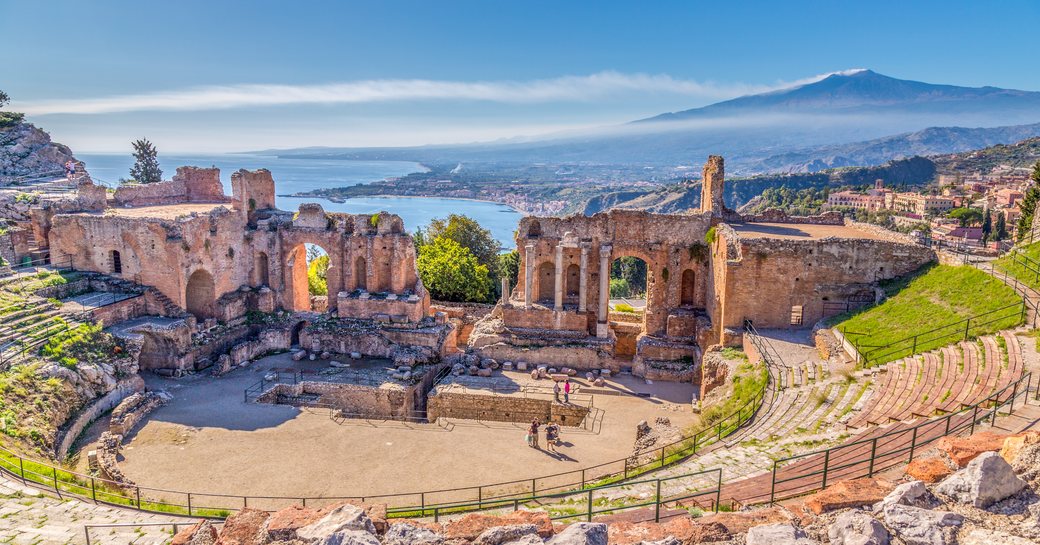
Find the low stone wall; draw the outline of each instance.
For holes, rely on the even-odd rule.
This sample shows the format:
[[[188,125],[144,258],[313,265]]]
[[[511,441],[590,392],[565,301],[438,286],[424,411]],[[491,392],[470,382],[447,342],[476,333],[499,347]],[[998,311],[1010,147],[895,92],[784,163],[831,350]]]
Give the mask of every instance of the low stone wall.
[[[128,397],[144,390],[145,385],[140,376],[136,375],[118,383],[115,388],[107,394],[98,399],[81,412],[59,432],[59,436],[55,442],[55,459],[64,460],[68,455],[75,441],[88,426],[103,414],[111,410]]]
[[[770,208],[758,214],[752,215],[739,215],[740,221],[748,222],[769,223],[807,224],[820,225],[844,225],[844,216],[839,212],[833,211],[811,216],[792,216],[780,209],[776,208]]]
[[[142,393],[138,392],[127,397],[113,410],[110,421],[109,431],[116,435],[125,436],[142,420],[152,411],[165,403],[164,398],[159,394],[154,392]]]
[[[555,311],[550,308],[540,307],[534,307],[530,309],[525,309],[521,306],[502,306],[502,319],[509,328],[548,329],[568,331],[589,332],[589,314],[569,311]]]
[[[544,364],[556,367],[570,367],[580,371],[589,371],[606,368],[614,372],[620,371],[620,364],[614,358],[612,353],[597,345],[573,343],[563,343],[555,345],[528,345],[520,344],[515,342],[498,342],[480,347],[476,352],[482,356],[500,361],[522,361],[532,364]]]
[[[355,384],[345,384],[306,381],[295,384],[282,384],[276,385],[256,398],[258,402],[276,404],[281,396],[299,397],[318,396],[311,402],[302,401],[297,405],[306,406],[311,405],[334,409],[342,412],[345,417],[358,416],[403,420],[414,416],[414,387],[401,387],[388,384],[379,387]]]
[[[434,391],[429,397],[427,403],[427,417],[431,422],[441,417],[461,419],[508,422],[529,423],[536,419],[543,424],[550,421],[567,426],[578,426],[589,412],[589,408],[578,405],[558,403],[548,399],[537,399],[514,396],[496,396],[471,393]]]
[[[125,476],[119,468],[117,463],[119,451],[122,443],[122,436],[105,431],[99,438],[96,449],[98,468],[102,476],[107,479],[116,483],[120,486],[129,487],[135,486],[134,482]]]

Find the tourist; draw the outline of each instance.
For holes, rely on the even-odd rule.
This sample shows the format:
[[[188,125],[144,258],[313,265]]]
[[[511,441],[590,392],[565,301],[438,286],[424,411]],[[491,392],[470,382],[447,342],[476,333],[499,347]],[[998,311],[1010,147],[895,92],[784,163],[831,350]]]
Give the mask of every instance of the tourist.
[[[555,446],[559,443],[559,426],[555,423],[548,423],[545,429],[546,431],[546,439],[549,450],[556,452]]]
[[[564,403],[569,404],[569,395],[571,391],[571,385],[569,379],[565,379],[564,386]]]
[[[560,400],[560,387],[559,382],[554,381],[553,394],[554,392],[554,401],[558,403]]]
[[[531,440],[530,446],[534,448],[539,448],[539,442],[538,438],[539,432],[539,423],[537,419],[532,422],[532,423],[529,429],[528,434]]]

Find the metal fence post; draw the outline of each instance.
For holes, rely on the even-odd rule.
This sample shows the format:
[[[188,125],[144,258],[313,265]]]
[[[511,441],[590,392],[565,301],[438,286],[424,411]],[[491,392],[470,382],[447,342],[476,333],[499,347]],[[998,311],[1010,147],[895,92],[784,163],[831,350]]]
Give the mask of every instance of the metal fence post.
[[[918,426],[915,426],[912,431],[912,438],[908,461],[913,461],[914,452],[916,447],[916,440],[917,436]]]
[[[777,469],[777,463],[778,462],[774,461],[772,470],[771,475],[771,483],[770,500],[770,504],[774,504],[775,492],[776,481]]]
[[[966,321],[964,340],[967,341],[969,337],[969,333],[970,323],[971,318],[968,318]]]
[[[873,477],[877,443],[877,437],[874,437],[872,440],[871,452],[869,462],[868,477]]]
[[[593,489],[589,489],[588,493],[587,506],[587,522],[591,522],[593,514]]]
[[[829,467],[829,459],[831,450],[829,449],[825,452],[824,465],[822,479],[822,488],[826,488],[827,484],[827,479]]]
[[[978,408],[978,404],[973,406],[973,413],[972,417],[969,435],[974,433],[975,426],[977,419]]]
[[[656,489],[655,512],[655,522],[660,522],[661,491],[661,480],[657,478],[656,485]]]
[[[191,492],[187,493],[187,503],[188,515],[190,516],[192,515]]]

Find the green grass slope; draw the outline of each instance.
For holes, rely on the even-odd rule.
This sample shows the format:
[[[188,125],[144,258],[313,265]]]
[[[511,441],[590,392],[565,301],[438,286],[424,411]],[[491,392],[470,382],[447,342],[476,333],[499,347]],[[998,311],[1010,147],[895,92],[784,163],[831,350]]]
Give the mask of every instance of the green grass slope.
[[[867,365],[876,365],[950,344],[968,337],[974,337],[1017,326],[1022,322],[1021,299],[1012,289],[986,273],[969,266],[934,265],[902,279],[891,282],[884,286],[888,297],[882,304],[865,309],[842,320],[835,327],[857,346]]]
[[[1040,242],[1023,246],[1019,255],[1009,254],[993,262],[994,268],[1000,271],[1004,271],[1013,276],[1023,283],[1036,290],[1040,290]]]

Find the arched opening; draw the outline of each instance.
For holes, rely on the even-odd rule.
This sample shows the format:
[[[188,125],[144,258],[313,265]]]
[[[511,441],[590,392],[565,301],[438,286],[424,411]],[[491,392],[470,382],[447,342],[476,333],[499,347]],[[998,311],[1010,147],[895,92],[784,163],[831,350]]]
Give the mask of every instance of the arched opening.
[[[367,290],[367,264],[365,258],[361,256],[358,256],[354,265],[354,270],[355,288],[361,290]]]
[[[269,286],[269,270],[268,255],[263,252],[258,252],[255,257],[254,266],[254,286]]]
[[[332,266],[330,257],[326,249],[314,244],[307,243],[297,245],[289,254],[287,262],[287,272],[286,277],[290,286],[291,302],[292,311],[317,311],[322,312],[327,309],[328,285],[328,275]]]
[[[579,295],[580,285],[580,267],[576,264],[571,264],[567,267],[566,276],[565,275],[566,281],[565,295],[568,297],[576,297]]]
[[[639,258],[624,255],[614,260],[611,265],[609,285],[610,289],[610,309],[609,324],[615,335],[615,357],[626,359],[636,355],[638,338],[645,330],[645,317],[648,287],[648,268],[646,262]]]
[[[117,250],[112,250],[111,253],[112,273],[117,274],[122,274],[122,261],[120,252]]]
[[[187,311],[200,320],[215,317],[214,307],[215,303],[215,291],[214,280],[211,274],[204,269],[198,269],[189,278],[186,287],[185,303]]]
[[[538,288],[537,293],[537,302],[544,304],[553,304],[555,297],[555,265],[550,262],[540,264],[537,270],[537,284]]]
[[[691,306],[695,305],[695,277],[692,269],[685,269],[682,274],[681,283],[681,291],[680,304],[686,306]]]
[[[291,331],[291,346],[298,346],[300,343],[300,333],[309,322],[301,321],[294,325]]]

